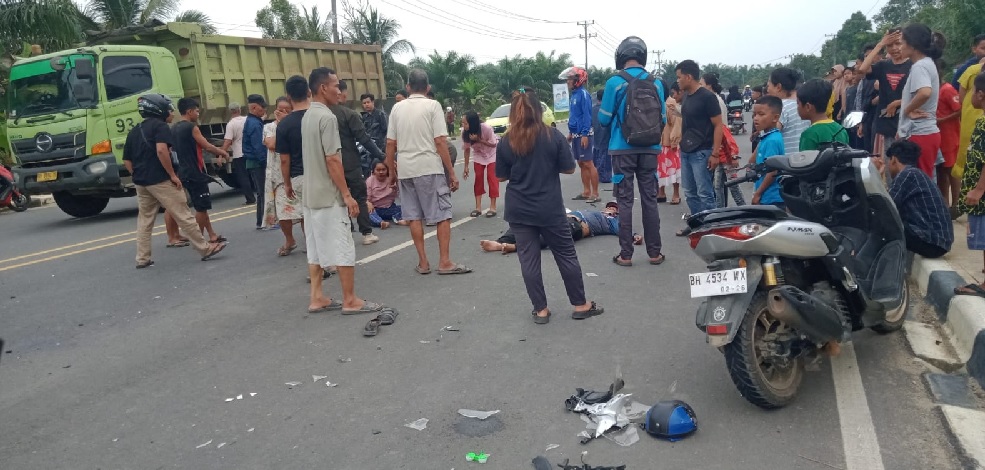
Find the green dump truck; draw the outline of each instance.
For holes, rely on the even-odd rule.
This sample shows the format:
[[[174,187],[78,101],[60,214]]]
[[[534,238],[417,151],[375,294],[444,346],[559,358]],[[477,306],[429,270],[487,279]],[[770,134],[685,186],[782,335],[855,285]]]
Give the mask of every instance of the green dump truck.
[[[145,93],[163,93],[176,101],[183,97],[194,97],[202,105],[201,128],[206,137],[222,140],[231,102],[245,104],[247,95],[258,92],[270,101],[284,94],[284,81],[292,75],[307,75],[314,67],[325,66],[335,69],[349,84],[351,98],[367,92],[380,96],[385,94],[380,46],[371,46],[205,35],[197,24],[183,23],[160,23],[108,32],[78,48],[18,60],[11,69],[7,93],[9,102],[6,130],[15,164],[15,184],[29,194],[51,193],[60,209],[73,217],[90,217],[102,212],[110,198],[136,195],[131,177],[122,164],[122,150],[128,132],[141,121],[135,101]],[[213,169],[219,177],[234,186],[225,169]]]

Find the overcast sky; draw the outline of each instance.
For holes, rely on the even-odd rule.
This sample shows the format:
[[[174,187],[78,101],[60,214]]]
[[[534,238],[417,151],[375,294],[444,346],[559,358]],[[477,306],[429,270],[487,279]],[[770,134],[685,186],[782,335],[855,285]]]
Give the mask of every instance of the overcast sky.
[[[585,31],[577,22],[586,20],[595,22],[588,29],[589,34],[598,34],[589,40],[588,55],[589,65],[612,67],[614,47],[628,35],[642,36],[651,50],[662,50],[663,62],[693,59],[700,63],[753,64],[784,61],[786,56],[797,53],[818,53],[826,35],[836,32],[854,11],[861,11],[871,18],[887,0],[845,0],[768,2],[735,0],[716,0],[664,2],[645,2],[625,0],[589,1],[500,0],[496,2],[457,0],[372,0],[371,5],[388,17],[396,18],[401,24],[401,37],[414,43],[420,57],[436,50],[442,53],[451,50],[471,54],[479,63],[492,62],[507,55],[532,55],[538,51],[570,52],[575,63],[581,65],[585,59],[585,42],[577,37]],[[182,8],[202,10],[214,20],[221,34],[260,37],[260,32],[255,25],[256,11],[268,4],[266,0],[216,0],[205,2],[185,0]],[[293,0],[308,7],[315,5],[326,14],[331,10],[331,0]],[[758,14],[752,8],[764,6],[769,10]],[[656,54],[650,54],[651,65],[657,60]],[[492,12],[490,8],[502,10],[509,13]],[[397,58],[405,62],[410,56]]]

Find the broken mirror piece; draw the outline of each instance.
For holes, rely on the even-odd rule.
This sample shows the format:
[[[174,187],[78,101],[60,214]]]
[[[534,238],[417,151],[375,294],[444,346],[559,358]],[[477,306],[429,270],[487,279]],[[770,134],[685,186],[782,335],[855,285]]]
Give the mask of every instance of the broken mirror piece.
[[[420,431],[425,429],[429,420],[426,418],[422,418],[406,424],[403,426]]]
[[[500,413],[500,410],[486,411],[482,411],[467,409],[459,409],[458,412],[461,415],[470,418],[474,418],[484,420],[495,414]]]

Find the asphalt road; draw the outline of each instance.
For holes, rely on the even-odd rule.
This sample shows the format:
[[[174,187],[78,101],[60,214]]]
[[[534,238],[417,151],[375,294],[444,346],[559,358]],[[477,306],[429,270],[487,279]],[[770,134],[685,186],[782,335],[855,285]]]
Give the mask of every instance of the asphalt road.
[[[255,232],[252,213],[238,196],[216,189],[215,225],[232,243],[216,260],[202,263],[190,248],[164,248],[165,236],[154,236],[154,268],[134,271],[135,199],[114,200],[102,216],[76,221],[52,207],[0,215],[0,336],[6,340],[0,367],[0,467],[10,469],[232,468],[439,469],[471,467],[464,454],[483,451],[492,455],[485,469],[525,469],[536,455],[546,455],[556,463],[586,451],[592,465],[627,464],[628,468],[773,469],[951,469],[961,467],[918,375],[925,369],[911,357],[902,334],[880,336],[867,331],[855,334],[856,363],[840,357],[837,377],[861,376],[860,389],[837,389],[829,362],[807,375],[798,401],[784,409],[766,413],[739,397],[725,370],[723,358],[693,325],[697,301],[689,298],[686,274],[705,270],[684,239],[674,237],[684,206],[661,205],[666,264],[650,267],[639,250],[636,267],[618,267],[609,261],[618,249],[615,236],[578,241],[580,258],[589,296],[606,307],[605,315],[580,322],[570,320],[560,276],[548,255],[544,271],[554,318],[546,327],[533,324],[515,256],[481,253],[478,240],[495,237],[506,227],[501,217],[469,219],[473,196],[468,185],[454,195],[453,259],[476,269],[465,276],[418,276],[408,231],[400,226],[380,233],[381,243],[358,247],[357,290],[363,297],[399,308],[399,320],[370,340],[360,335],[367,318],[306,313],[305,254],[277,257],[280,232]],[[580,445],[575,435],[585,427],[580,418],[564,411],[563,402],[577,387],[604,389],[620,373],[635,399],[647,404],[671,397],[688,401],[698,413],[700,431],[674,444],[641,434],[639,442],[627,448],[606,440]],[[479,426],[456,413],[459,408],[503,411]],[[567,196],[575,196],[581,184],[576,174],[562,179]],[[422,432],[403,426],[420,418],[430,419]],[[436,239],[427,241],[432,263],[437,263]],[[338,387],[313,382],[312,375],[325,376]],[[335,279],[326,283],[329,294],[339,293]],[[874,440],[865,440],[867,426],[875,430]],[[461,331],[441,331],[448,324]]]

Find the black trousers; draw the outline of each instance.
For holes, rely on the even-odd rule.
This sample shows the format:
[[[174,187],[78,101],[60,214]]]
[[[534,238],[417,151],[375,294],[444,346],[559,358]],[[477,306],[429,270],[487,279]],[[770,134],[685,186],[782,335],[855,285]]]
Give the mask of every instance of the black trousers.
[[[502,244],[508,244],[517,245],[516,237],[510,227],[495,241]],[[547,243],[543,236],[539,236],[540,248],[543,249],[547,248]]]
[[[940,258],[949,252],[943,248],[933,245],[924,241],[919,238],[909,229],[905,229],[905,236],[906,246],[908,250],[925,258],[931,259]]]
[[[264,186],[265,188],[265,175],[266,169],[261,167],[262,168],[251,168],[247,170],[257,203],[256,212],[256,223],[258,227],[263,226],[263,217],[265,201]]]
[[[247,170],[245,157],[240,157],[232,160],[232,173],[238,185],[238,189],[245,198],[247,203],[256,203],[255,192],[256,194],[256,189],[252,187],[251,179]]]
[[[510,227],[515,235],[518,258],[527,293],[536,312],[547,308],[547,299],[542,276],[540,240],[541,236],[551,250],[560,273],[571,305],[578,306],[587,303],[582,273],[569,226],[566,221],[553,226],[534,226],[511,223]]]
[[[356,219],[359,232],[364,235],[372,234],[373,228],[369,217],[369,213],[367,205],[367,190],[365,181],[362,177],[361,168],[346,174],[346,182],[353,199],[355,199],[359,207],[359,214]]]

